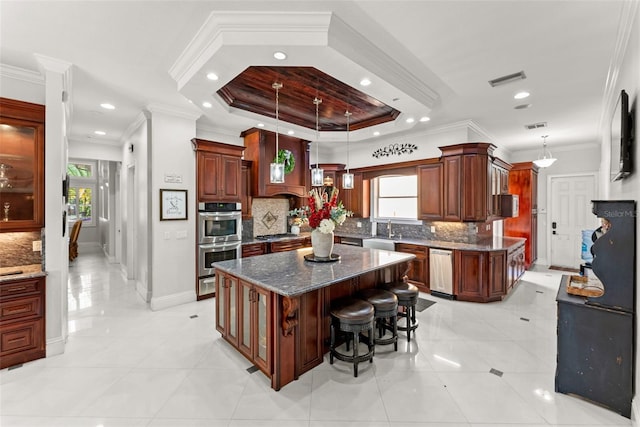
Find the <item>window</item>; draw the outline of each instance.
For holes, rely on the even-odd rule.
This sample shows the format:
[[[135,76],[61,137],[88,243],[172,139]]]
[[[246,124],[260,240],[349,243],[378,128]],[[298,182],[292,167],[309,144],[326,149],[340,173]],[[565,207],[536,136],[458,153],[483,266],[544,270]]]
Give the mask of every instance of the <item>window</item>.
[[[374,180],[374,213],[375,219],[393,219],[413,221],[417,221],[417,175],[383,176],[379,177]]]
[[[78,220],[82,220],[84,226],[95,226],[96,181],[95,172],[95,162],[87,162],[69,161],[67,168],[67,172],[70,181],[67,200],[68,208],[67,219],[70,225]]]

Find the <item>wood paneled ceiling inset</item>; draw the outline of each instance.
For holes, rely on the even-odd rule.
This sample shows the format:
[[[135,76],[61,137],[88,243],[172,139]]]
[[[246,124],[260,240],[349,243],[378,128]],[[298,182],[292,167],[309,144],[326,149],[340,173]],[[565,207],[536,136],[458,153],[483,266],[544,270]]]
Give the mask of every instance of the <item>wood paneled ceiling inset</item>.
[[[314,97],[322,99],[319,111],[319,131],[346,131],[346,118],[344,114],[347,109],[353,113],[350,120],[350,130],[357,130],[395,120],[401,112],[313,67],[284,67],[250,66],[216,92],[228,105],[275,119],[275,94],[272,84],[277,81],[284,85],[279,92],[279,120],[314,130],[316,126]]]

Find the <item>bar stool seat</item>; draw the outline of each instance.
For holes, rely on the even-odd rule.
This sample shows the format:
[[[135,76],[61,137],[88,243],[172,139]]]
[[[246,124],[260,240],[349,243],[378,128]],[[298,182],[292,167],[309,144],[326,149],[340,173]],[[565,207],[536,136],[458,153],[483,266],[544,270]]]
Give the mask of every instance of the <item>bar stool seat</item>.
[[[367,344],[368,351],[360,356],[358,347],[359,341],[359,333],[367,331],[369,337],[373,336],[374,324],[374,316],[375,310],[373,305],[363,300],[352,298],[345,298],[332,303],[330,314],[331,318],[330,333],[330,364],[333,364],[335,358],[344,361],[353,363],[354,378],[358,376],[358,364],[368,360],[372,364],[374,352],[374,343],[372,339]],[[349,351],[349,345],[352,337],[353,339],[353,350],[351,355],[346,354],[339,352],[336,348],[336,335],[342,331],[348,334],[346,340],[346,350]]]
[[[397,331],[398,299],[396,295],[390,291],[374,288],[358,291],[357,296],[373,305],[375,310],[374,316],[378,332],[378,336],[374,338],[374,345],[385,345],[394,344],[394,351],[397,351],[397,340],[398,336]],[[385,329],[388,327],[392,333],[390,338],[383,338]],[[389,324],[385,323],[388,318]]]
[[[419,294],[418,288],[416,286],[404,281],[396,281],[385,285],[385,288],[393,293],[397,296],[399,307],[404,307],[404,312],[398,312],[398,316],[406,318],[406,326],[397,326],[397,329],[401,331],[406,331],[409,343],[411,339],[411,332],[415,330],[418,326],[418,322],[416,318],[416,311],[415,307],[417,303]]]

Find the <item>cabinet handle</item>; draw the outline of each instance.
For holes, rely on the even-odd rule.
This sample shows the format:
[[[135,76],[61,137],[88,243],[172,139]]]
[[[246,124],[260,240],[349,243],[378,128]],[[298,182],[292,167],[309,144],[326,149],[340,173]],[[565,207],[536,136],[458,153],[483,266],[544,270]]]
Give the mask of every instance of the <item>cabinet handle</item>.
[[[27,289],[26,286],[15,286],[17,287],[12,287],[7,289],[7,293],[8,292],[25,291]]]

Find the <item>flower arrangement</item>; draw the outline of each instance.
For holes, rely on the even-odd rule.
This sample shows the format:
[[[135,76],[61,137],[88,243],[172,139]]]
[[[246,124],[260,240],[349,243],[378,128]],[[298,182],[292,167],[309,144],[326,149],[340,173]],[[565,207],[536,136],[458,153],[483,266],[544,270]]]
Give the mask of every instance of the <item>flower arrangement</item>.
[[[329,195],[323,188],[314,188],[309,192],[308,205],[300,208],[289,211],[289,215],[295,217],[294,222],[300,221],[304,223],[308,223],[312,229],[316,229],[325,234],[332,233],[337,225],[342,225],[348,216],[349,218],[353,213],[345,208],[342,202],[337,200],[339,190],[333,187]]]

